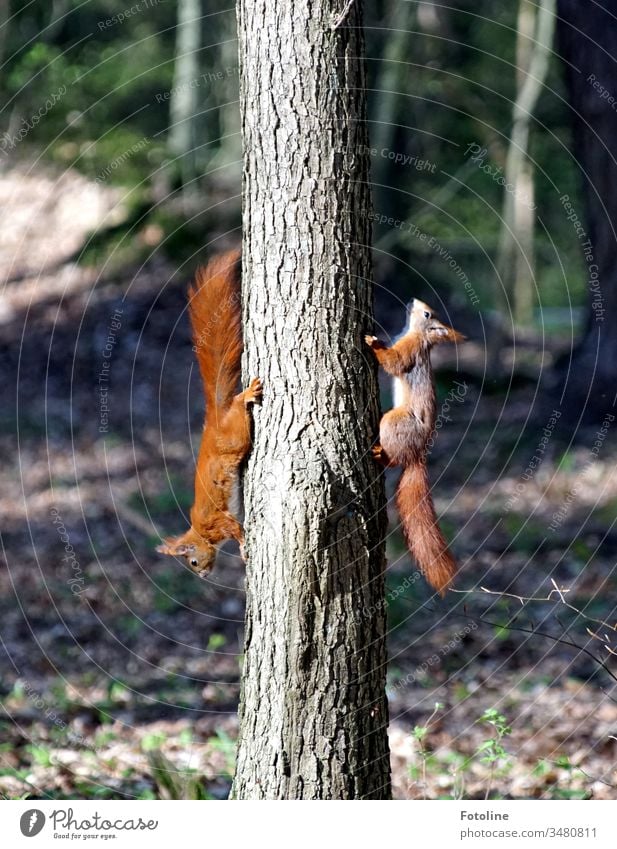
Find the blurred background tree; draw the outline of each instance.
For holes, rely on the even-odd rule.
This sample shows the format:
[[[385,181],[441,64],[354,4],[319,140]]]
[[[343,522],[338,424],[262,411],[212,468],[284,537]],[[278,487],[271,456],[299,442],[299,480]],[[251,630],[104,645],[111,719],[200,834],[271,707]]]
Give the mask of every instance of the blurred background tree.
[[[543,0],[536,12],[536,5],[530,0],[520,0],[517,24],[516,59],[516,96],[512,112],[512,126],[505,166],[504,178],[506,185],[504,192],[501,232],[496,266],[504,285],[502,291],[508,296],[503,306],[504,312],[511,308],[517,323],[524,326],[532,323],[535,300],[535,268],[533,250],[535,226],[534,179],[533,163],[529,156],[529,139],[534,110],[543,87],[548,70],[555,22],[555,0]]]
[[[580,173],[571,151],[571,119],[561,62],[550,49],[553,3],[497,7],[485,0],[444,5],[403,0],[382,0],[367,8],[370,126],[379,268],[389,289],[406,300],[411,292],[434,300],[433,286],[451,307],[464,311],[477,331],[501,313],[506,329],[512,323],[504,304],[507,299],[521,328],[543,333],[563,330],[571,323],[567,311],[573,307],[578,328],[583,326],[581,311],[587,304],[581,252],[559,199],[566,192],[580,209]],[[5,60],[0,78],[2,131],[13,137],[63,85],[68,90],[10,152],[21,157],[35,149],[47,159],[95,177],[114,163],[108,182],[132,188],[126,199],[133,210],[150,203],[148,218],[164,228],[160,248],[175,258],[194,254],[212,233],[239,226],[239,152],[235,11],[217,0],[204,5],[198,0],[142,0],[130,7],[122,0],[35,2],[11,5],[8,25],[3,28]],[[515,199],[531,196],[535,210],[521,218],[513,207]],[[461,268],[477,296],[478,304],[461,284]],[[186,205],[185,187],[192,187],[200,201]],[[407,263],[405,275],[394,273],[394,257]],[[501,180],[514,181],[516,192],[505,192]],[[417,227],[387,225],[390,217]],[[485,153],[475,158],[468,153],[472,144]],[[0,4],[0,17],[10,11],[6,1]],[[431,246],[419,233],[434,237]],[[385,299],[384,316],[391,310]]]
[[[9,400],[0,416],[3,561],[0,565],[0,618],[7,655],[0,694],[17,724],[1,728],[14,742],[10,757],[3,747],[0,792],[18,796],[31,790],[32,777],[56,794],[180,794],[179,788],[159,789],[131,748],[153,753],[166,730],[177,741],[164,747],[173,764],[154,758],[154,776],[179,770],[197,793],[184,756],[193,733],[211,794],[227,795],[232,772],[245,568],[233,554],[223,552],[211,583],[205,584],[154,554],[158,531],[181,526],[181,512],[190,508],[194,455],[202,429],[203,409],[185,311],[187,281],[197,263],[239,239],[241,170],[235,9],[219,0],[0,0],[0,252],[4,285],[0,304],[0,393]],[[471,340],[456,351],[435,353],[439,403],[449,419],[436,435],[432,478],[442,525],[462,565],[460,585],[546,596],[557,584],[573,588],[567,600],[606,623],[614,622],[617,490],[613,424],[596,436],[617,387],[614,150],[617,137],[616,1],[559,0],[552,50],[550,2],[379,0],[365,6],[370,155],[373,186],[377,332],[384,338],[401,330],[404,303],[415,295],[427,301]],[[591,677],[588,660],[500,627],[509,615],[503,598],[464,593],[465,617],[453,649],[453,617],[436,617],[394,524],[388,542],[389,679],[395,795],[423,795],[408,769],[410,728],[430,735],[419,751],[434,795],[441,795],[455,758],[475,775],[469,796],[486,796],[486,776],[474,758],[480,717],[501,700],[504,714],[516,710],[521,782],[500,778],[502,794],[615,794],[614,706]],[[107,754],[93,762],[77,750],[75,775],[51,767],[44,747],[66,743],[64,732],[33,710],[30,694],[41,693],[81,741],[94,741]],[[108,433],[101,433],[95,392],[101,353],[117,308],[121,330],[115,330]],[[48,511],[58,505],[80,565],[80,602],[68,586],[64,548]],[[558,437],[564,419],[591,418],[574,447]],[[584,765],[586,778],[566,764],[533,763],[534,754],[557,761],[557,743]],[[494,597],[494,628],[471,629],[467,617],[485,612]],[[116,735],[125,737],[126,758],[116,759]],[[517,220],[515,199],[531,199]],[[422,671],[432,653],[440,657],[438,666]],[[594,774],[613,783],[598,789]],[[448,707],[432,714],[436,699]]]
[[[610,0],[601,5],[583,6],[574,0],[559,0],[559,47],[564,63],[573,132],[573,149],[583,186],[584,204],[578,204],[578,213],[587,231],[576,240],[585,257],[585,278],[591,304],[587,309],[583,337],[575,351],[571,378],[566,387],[568,401],[578,408],[583,398],[587,408],[597,418],[615,406],[617,395],[617,265],[615,261],[617,214],[617,166],[615,144],[617,137],[617,2]],[[568,353],[564,361],[566,371],[572,367]]]
[[[170,151],[179,159],[183,193],[195,188],[193,182],[198,176],[197,163],[199,159],[200,141],[199,132],[200,98],[198,88],[200,80],[201,32],[202,27],[201,0],[178,0],[178,14],[173,83],[173,87],[170,93],[170,124],[168,142]]]

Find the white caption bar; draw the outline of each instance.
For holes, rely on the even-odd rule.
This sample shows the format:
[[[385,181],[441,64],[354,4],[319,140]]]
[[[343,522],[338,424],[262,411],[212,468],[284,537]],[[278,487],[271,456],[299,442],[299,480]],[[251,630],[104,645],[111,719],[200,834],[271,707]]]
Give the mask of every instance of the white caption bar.
[[[75,801],[26,801],[6,801],[0,805],[0,839],[6,847],[56,847],[70,844],[158,849],[228,849],[251,849],[255,846],[279,849],[345,847],[379,849],[389,845],[417,847],[504,847],[517,846],[523,849],[541,847],[614,849],[617,802],[526,801],[482,802],[341,802],[317,803],[289,802]]]

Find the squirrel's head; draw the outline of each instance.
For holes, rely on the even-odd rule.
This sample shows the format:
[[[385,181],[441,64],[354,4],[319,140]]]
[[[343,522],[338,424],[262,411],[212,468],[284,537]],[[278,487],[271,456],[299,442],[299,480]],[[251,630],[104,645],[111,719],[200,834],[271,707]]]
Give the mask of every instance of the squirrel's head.
[[[466,337],[461,334],[449,326],[444,324],[434,317],[432,309],[425,303],[417,299],[413,299],[409,306],[409,329],[420,333],[430,347],[443,342],[452,342],[456,343],[464,341]]]
[[[201,577],[206,577],[213,568],[216,554],[216,548],[199,537],[190,530],[187,534],[174,538],[166,538],[162,544],[156,547],[156,552],[176,557],[183,557],[190,569]]]

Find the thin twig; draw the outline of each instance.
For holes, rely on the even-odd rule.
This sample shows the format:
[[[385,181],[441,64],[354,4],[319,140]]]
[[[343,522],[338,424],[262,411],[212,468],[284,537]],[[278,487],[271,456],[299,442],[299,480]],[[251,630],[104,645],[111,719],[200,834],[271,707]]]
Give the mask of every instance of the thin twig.
[[[606,663],[587,648],[574,642],[552,634],[538,630],[536,627],[532,629],[493,621],[480,616],[475,616],[467,612],[463,615],[451,611],[449,615],[459,618],[464,618],[497,628],[512,631],[516,631],[546,638],[556,643],[562,644],[584,653],[601,667],[617,685],[617,675],[608,667]]]
[[[563,605],[587,620],[602,626],[614,632],[617,632],[617,624],[613,625],[603,620],[591,617],[565,599],[564,594],[570,592],[570,588],[561,588],[551,579],[555,589],[550,591],[547,597],[527,597],[512,593],[491,590],[482,586],[478,589],[486,594],[516,599],[523,607],[525,602],[544,602],[555,601],[555,593]],[[448,592],[470,595],[479,591],[476,589],[460,590],[452,589]]]

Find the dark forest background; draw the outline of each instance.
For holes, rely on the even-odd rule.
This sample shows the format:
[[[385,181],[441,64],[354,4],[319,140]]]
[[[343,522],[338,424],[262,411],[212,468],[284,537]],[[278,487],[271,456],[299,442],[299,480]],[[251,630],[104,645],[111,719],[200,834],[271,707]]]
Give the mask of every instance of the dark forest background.
[[[0,791],[8,798],[225,798],[233,769],[244,599],[243,564],[231,545],[206,583],[153,551],[161,534],[182,531],[192,499],[192,475],[204,412],[186,318],[186,287],[197,264],[240,240],[241,155],[235,10],[227,4],[197,0],[71,0],[0,2],[0,391],[0,531]],[[406,301],[419,296],[469,338],[457,351],[436,352],[440,418],[430,459],[433,491],[443,527],[462,566],[456,592],[437,603],[413,568],[391,512],[388,581],[391,735],[395,791],[398,798],[616,798],[614,653],[617,490],[615,428],[617,377],[617,166],[617,2],[391,2],[368,3],[365,15],[374,218],[377,332],[384,339],[401,331]],[[382,403],[390,406],[389,386],[383,383]]]

